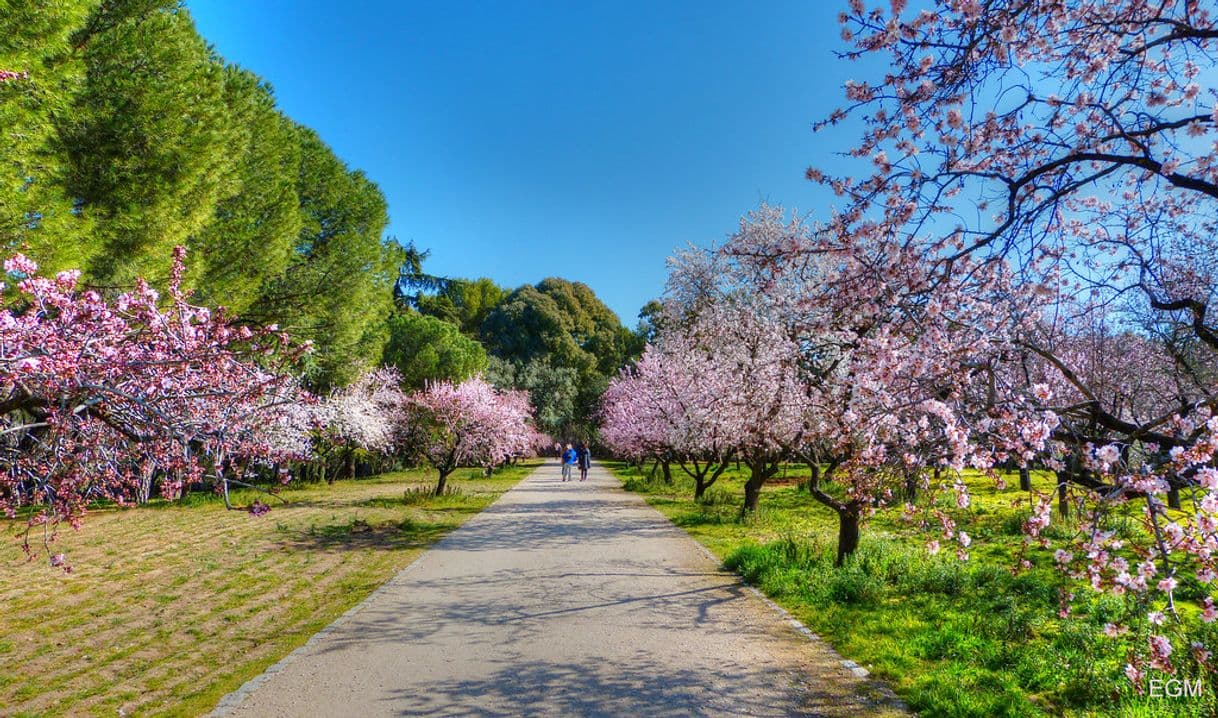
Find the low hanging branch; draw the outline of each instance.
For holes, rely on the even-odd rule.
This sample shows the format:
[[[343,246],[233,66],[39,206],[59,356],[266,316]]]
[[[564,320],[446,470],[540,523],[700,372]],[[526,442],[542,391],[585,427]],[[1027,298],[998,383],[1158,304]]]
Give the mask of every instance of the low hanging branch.
[[[0,415],[5,423],[0,434],[15,450],[3,455],[0,476],[0,508],[11,516],[33,507],[29,525],[43,525],[47,555],[60,521],[78,524],[92,501],[111,500],[121,504],[150,499],[155,483],[167,499],[180,494],[185,482],[203,479],[205,461],[211,456],[240,457],[247,468],[306,454],[308,439],[290,415],[306,397],[285,369],[298,355],[278,332],[233,326],[223,314],[190,304],[181,288],[185,252],[177,249],[166,302],[144,282],[110,302],[96,292],[78,290],[79,272],[61,272],[53,278],[39,276],[37,264],[19,254],[3,264],[18,291],[0,311],[0,344],[5,348],[0,367]],[[52,563],[68,568],[62,554],[55,554]]]

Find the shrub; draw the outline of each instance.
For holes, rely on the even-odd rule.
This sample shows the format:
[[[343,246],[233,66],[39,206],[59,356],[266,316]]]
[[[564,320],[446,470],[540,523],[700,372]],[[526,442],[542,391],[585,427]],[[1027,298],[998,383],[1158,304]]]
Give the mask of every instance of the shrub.
[[[702,506],[711,507],[715,506],[732,505],[739,503],[740,499],[738,495],[724,488],[717,486],[712,486],[704,492],[703,496],[699,502]]]
[[[436,497],[433,485],[418,485],[409,487],[403,492],[403,503],[407,505],[423,504]],[[461,490],[457,487],[451,484],[446,486],[440,496],[445,497],[458,497],[463,495]]]

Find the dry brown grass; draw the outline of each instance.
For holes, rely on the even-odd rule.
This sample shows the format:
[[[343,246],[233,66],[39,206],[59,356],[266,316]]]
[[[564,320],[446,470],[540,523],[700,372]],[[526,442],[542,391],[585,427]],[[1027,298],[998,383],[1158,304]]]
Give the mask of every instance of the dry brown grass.
[[[220,698],[295,648],[412,561],[428,545],[489,504],[532,468],[518,467],[492,479],[474,479],[472,471],[453,476],[459,495],[403,502],[404,489],[430,480],[430,473],[403,472],[370,479],[294,489],[286,494],[291,502],[258,519],[243,512],[226,512],[219,502],[94,512],[80,531],[64,530],[60,542],[76,570],[68,576],[43,564],[26,564],[15,537],[23,524],[3,523],[7,540],[0,543],[0,715],[197,715],[209,711]]]

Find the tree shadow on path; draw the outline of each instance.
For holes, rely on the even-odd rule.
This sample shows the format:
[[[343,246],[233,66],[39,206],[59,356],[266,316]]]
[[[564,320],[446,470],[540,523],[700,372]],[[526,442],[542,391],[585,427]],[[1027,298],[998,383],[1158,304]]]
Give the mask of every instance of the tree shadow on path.
[[[442,718],[461,716],[653,716],[657,718],[696,716],[746,716],[841,715],[840,710],[832,710],[834,697],[819,695],[814,687],[796,680],[788,673],[742,665],[726,659],[718,671],[707,673],[660,664],[644,652],[638,652],[627,662],[577,666],[547,661],[505,663],[489,674],[475,679],[434,682],[395,692],[388,699],[397,715]],[[772,690],[775,682],[786,682],[795,694],[793,702],[777,698],[792,693]]]

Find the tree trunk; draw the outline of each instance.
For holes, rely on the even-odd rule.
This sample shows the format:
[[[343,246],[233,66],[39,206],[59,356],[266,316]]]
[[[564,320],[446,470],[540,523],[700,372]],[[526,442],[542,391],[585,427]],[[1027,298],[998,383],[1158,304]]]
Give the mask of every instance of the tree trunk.
[[[1019,470],[1019,481],[1020,489],[1024,491],[1031,491],[1031,486],[1030,473],[1029,469],[1025,467],[1021,467]]]
[[[671,462],[667,460],[662,462],[662,472],[665,484],[668,485],[673,485],[673,480],[671,470]]]
[[[1059,512],[1063,518],[1068,518],[1070,511],[1067,490],[1067,483],[1064,476],[1059,476],[1058,493]]]
[[[905,490],[905,498],[906,502],[912,504],[916,502],[917,496],[919,472],[911,470],[906,472],[904,488]],[[839,559],[840,561],[840,552]]]
[[[820,464],[808,463],[810,475],[808,480],[805,485],[805,490],[811,493],[813,488],[817,487],[819,485],[820,473]]]
[[[150,465],[142,469],[136,498],[138,504],[147,504],[151,498],[155,475],[154,470]]]
[[[716,483],[729,466],[725,463],[720,463],[716,465],[708,462],[701,470],[693,472],[693,476],[695,480],[695,501],[701,501],[709,488]]]
[[[446,486],[447,477],[452,473],[453,469],[440,469],[438,482],[434,494],[436,496],[442,496],[445,490]]]
[[[844,562],[845,558],[853,554],[858,548],[860,537],[860,517],[858,507],[847,505],[844,510],[838,511],[839,521],[839,532],[837,558],[834,565],[840,568]]]
[[[1178,487],[1173,486],[1169,488],[1167,495],[1168,506],[1173,509],[1182,510],[1180,494]]]
[[[755,513],[758,507],[761,488],[763,480],[758,480],[754,475],[746,483],[744,488],[745,492],[744,501],[740,514],[740,518],[742,519],[749,514]]]
[[[742,520],[746,515],[755,513],[759,504],[759,499],[762,487],[771,472],[769,472],[765,462],[749,463],[750,476],[744,487],[745,491],[744,502],[741,509],[739,518]]]

